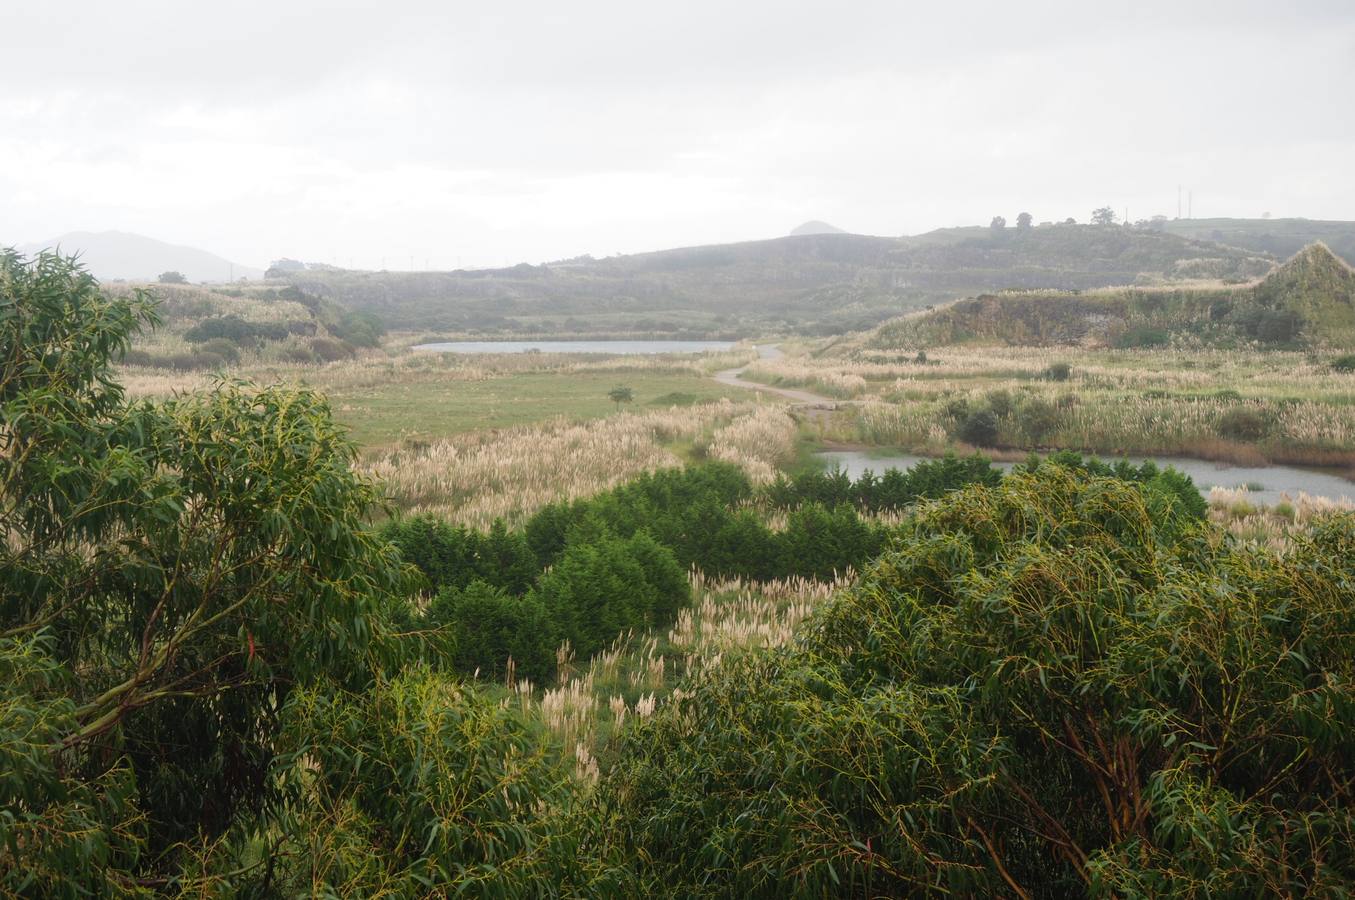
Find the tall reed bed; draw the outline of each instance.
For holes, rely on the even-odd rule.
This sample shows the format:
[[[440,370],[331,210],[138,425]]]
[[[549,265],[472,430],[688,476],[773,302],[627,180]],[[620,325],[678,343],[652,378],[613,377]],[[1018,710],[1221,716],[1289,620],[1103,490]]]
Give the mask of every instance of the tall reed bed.
[[[382,483],[391,502],[407,512],[432,513],[448,521],[485,528],[498,517],[515,523],[551,501],[591,496],[645,472],[683,463],[669,446],[683,441],[702,447],[708,456],[741,465],[756,482],[770,481],[776,468],[794,453],[795,424],[783,410],[727,401],[639,413],[626,413],[584,423],[558,419],[541,424],[468,434],[440,440],[410,444],[376,454],[363,464],[367,472]]]
[[[1311,401],[1275,402],[1214,397],[1155,396],[1075,393],[1062,386],[1042,385],[1007,393],[1010,410],[996,419],[996,447],[1018,450],[1041,448],[1070,449],[1113,454],[1181,455],[1248,463],[1339,464],[1355,462],[1355,406]],[[894,401],[869,399],[837,416],[829,425],[828,436],[835,440],[904,448],[932,454],[954,445],[955,403],[977,410],[991,403],[993,389],[973,388],[932,397],[898,396]],[[1029,411],[1034,400],[1040,404],[1039,420]]]
[[[575,670],[569,646],[559,649],[560,677],[557,685],[543,686],[509,678],[510,701],[519,704],[523,711],[536,717],[573,753],[577,773],[584,781],[595,781],[600,774],[596,755],[609,736],[629,719],[648,717],[674,696],[681,696],[681,680],[707,670],[729,653],[788,645],[800,624],[817,606],[854,581],[855,573],[848,572],[829,582],[796,578],[766,582],[749,582],[738,579],[709,581],[696,570],[690,576],[694,600],[667,634],[621,634],[610,648],[594,656],[583,668]]]
[[[1282,551],[1289,549],[1294,535],[1330,515],[1355,511],[1355,500],[1345,497],[1338,500],[1300,492],[1295,498],[1282,493],[1280,502],[1267,506],[1256,501],[1246,487],[1230,488],[1214,486],[1208,497],[1210,520],[1241,540],[1269,546]]]

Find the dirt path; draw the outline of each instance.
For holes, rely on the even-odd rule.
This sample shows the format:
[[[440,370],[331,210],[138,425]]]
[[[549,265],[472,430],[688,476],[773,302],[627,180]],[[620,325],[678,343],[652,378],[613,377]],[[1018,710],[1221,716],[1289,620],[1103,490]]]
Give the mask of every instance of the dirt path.
[[[742,380],[740,376],[751,364],[715,373],[712,377],[718,382],[725,385],[763,392],[783,397],[816,412],[831,412],[844,402],[839,400],[803,390],[774,386]],[[760,359],[776,359],[784,355],[776,345],[761,345],[756,347]]]

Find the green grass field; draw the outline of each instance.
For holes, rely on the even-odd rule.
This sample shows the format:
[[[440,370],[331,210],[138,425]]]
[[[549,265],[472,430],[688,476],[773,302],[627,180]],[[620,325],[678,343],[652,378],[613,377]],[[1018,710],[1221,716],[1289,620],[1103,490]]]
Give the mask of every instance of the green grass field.
[[[409,439],[428,440],[469,431],[529,424],[560,416],[576,419],[599,418],[616,412],[616,406],[607,397],[608,391],[619,384],[631,387],[636,398],[627,408],[638,410],[657,408],[653,401],[675,394],[686,395],[698,402],[727,398],[746,401],[754,399],[754,392],[725,386],[695,375],[577,372],[566,374],[536,373],[507,374],[481,381],[430,380],[398,381],[361,388],[331,389],[327,391],[337,419],[351,429],[353,439],[364,449],[375,449]]]

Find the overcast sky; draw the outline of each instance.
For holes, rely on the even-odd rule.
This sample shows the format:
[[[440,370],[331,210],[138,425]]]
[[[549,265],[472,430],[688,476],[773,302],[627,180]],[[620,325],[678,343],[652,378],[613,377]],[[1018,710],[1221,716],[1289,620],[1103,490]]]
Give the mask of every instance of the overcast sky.
[[[1195,215],[1355,217],[1355,1],[1054,3],[772,2],[432,2],[81,0],[0,4],[0,244],[22,244],[73,230],[126,230],[207,249],[251,266],[282,256],[368,267],[487,265],[777,236],[812,217],[861,233],[904,234],[1030,211],[1038,220],[1087,216],[1107,203],[1135,218],[1175,213],[1178,183],[1193,191]]]

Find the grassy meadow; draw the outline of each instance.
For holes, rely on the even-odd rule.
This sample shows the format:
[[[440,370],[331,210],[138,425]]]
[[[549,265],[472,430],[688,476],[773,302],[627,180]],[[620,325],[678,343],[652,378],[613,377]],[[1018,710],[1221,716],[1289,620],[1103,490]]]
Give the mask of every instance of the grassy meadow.
[[[755,357],[751,351],[692,355],[677,358],[609,357],[568,354],[491,354],[473,356],[416,351],[396,346],[387,351],[369,351],[355,358],[331,362],[288,363],[247,356],[224,372],[259,383],[288,383],[312,388],[328,397],[338,421],[348,427],[355,442],[365,450],[379,450],[406,440],[425,441],[473,431],[525,425],[554,418],[593,419],[618,413],[617,405],[607,398],[610,390],[620,384],[631,388],[635,399],[624,408],[650,410],[674,405],[684,406],[723,399],[749,400],[753,393],[717,384],[707,376],[710,372],[743,364]],[[206,386],[215,375],[209,372],[170,373],[147,366],[127,367],[124,379],[133,396],[162,396]]]
[[[1106,454],[1187,456],[1252,464],[1278,463],[1349,468],[1355,465],[1355,374],[1333,368],[1333,354],[1292,351],[1216,350],[1095,350],[1074,348],[944,347],[920,355],[856,349],[817,355],[806,348],[797,354],[753,364],[743,377],[768,384],[802,387],[845,402],[825,428],[825,438],[838,443],[893,447],[927,455],[974,446],[997,453],[1064,448]]]

